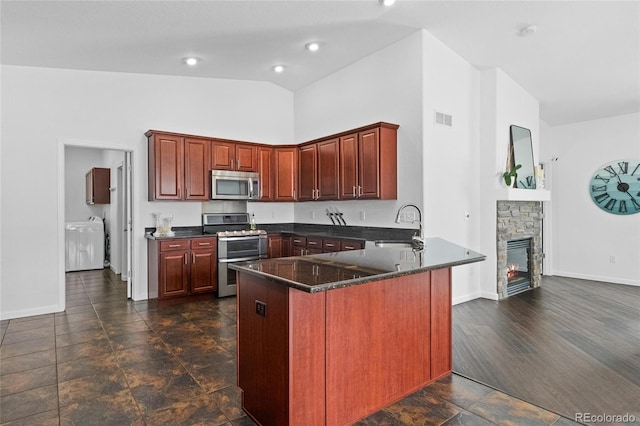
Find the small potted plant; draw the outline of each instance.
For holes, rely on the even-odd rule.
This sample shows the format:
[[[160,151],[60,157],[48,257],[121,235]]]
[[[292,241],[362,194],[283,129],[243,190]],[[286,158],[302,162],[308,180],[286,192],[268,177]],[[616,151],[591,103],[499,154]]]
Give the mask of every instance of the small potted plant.
[[[521,164],[516,164],[518,165],[512,165],[509,170],[505,171],[502,176],[503,176],[505,183],[508,187],[515,186],[515,184],[517,180],[517,170],[521,168]]]

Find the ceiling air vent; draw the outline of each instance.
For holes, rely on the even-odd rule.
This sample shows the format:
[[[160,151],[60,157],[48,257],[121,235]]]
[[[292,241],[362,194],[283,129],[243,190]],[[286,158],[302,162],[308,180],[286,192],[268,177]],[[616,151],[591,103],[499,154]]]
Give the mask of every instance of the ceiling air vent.
[[[452,115],[441,112],[435,111],[434,114],[434,118],[435,124],[437,124],[451,127],[452,125]]]

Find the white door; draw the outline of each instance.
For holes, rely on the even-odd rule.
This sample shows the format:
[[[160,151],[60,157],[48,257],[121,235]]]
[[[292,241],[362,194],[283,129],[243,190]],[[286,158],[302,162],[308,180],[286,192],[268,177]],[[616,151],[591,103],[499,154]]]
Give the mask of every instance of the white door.
[[[123,235],[121,235],[122,246],[121,255],[121,279],[127,282],[127,297],[132,298],[132,244],[133,244],[131,232],[132,218],[132,207],[131,152],[125,151],[125,159],[123,164],[122,207],[122,217],[121,219]]]

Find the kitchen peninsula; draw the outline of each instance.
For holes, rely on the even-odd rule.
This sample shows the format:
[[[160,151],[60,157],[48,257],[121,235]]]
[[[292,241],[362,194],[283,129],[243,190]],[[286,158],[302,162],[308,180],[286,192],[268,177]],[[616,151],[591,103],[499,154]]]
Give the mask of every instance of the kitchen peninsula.
[[[232,265],[238,273],[238,386],[243,390],[243,409],[261,425],[341,425],[350,424],[382,408],[451,372],[451,267],[485,260],[485,256],[438,238],[429,238],[422,250],[405,247],[370,247],[360,250],[254,261]]]

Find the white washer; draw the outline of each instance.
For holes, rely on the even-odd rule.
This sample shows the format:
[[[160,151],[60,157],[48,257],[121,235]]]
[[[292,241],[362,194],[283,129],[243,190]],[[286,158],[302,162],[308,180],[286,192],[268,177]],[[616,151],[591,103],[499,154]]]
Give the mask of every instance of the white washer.
[[[97,217],[90,217],[89,221],[77,222],[67,222],[65,225],[65,237],[66,253],[65,272],[96,269],[100,269],[104,268],[104,224],[101,218]]]

